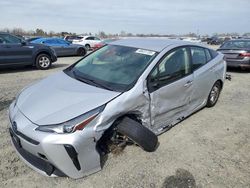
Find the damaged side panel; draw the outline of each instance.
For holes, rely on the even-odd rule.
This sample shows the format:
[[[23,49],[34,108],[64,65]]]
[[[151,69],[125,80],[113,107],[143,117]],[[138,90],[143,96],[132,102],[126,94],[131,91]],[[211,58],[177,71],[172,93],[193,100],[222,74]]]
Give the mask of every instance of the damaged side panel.
[[[152,120],[153,130],[156,134],[160,134],[163,130],[163,129],[173,125],[172,124],[172,123],[185,117],[186,113],[189,109],[190,96],[192,96],[193,91],[192,84],[188,85],[184,85],[187,83],[192,83],[193,79],[193,75],[192,74],[190,75],[185,77],[175,82],[160,88],[154,92],[150,93],[151,101],[151,116]]]
[[[137,116],[141,121],[143,125],[149,129],[152,129],[150,119],[151,115],[150,114],[150,99],[147,91],[145,91],[143,86],[141,87],[140,87],[135,90],[133,89],[129,91],[125,92],[118,97],[111,101],[106,105],[105,110],[101,115],[99,118],[95,127],[96,132],[102,132],[109,128],[116,119],[126,114],[133,114]]]

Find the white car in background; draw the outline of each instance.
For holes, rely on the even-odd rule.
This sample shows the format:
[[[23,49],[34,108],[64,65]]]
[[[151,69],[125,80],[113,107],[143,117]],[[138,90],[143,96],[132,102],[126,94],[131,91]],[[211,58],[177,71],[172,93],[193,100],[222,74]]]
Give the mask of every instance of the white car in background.
[[[182,38],[183,41],[190,42],[201,43],[201,40],[195,37],[188,37],[186,38]]]
[[[78,36],[76,40],[75,38],[72,42],[74,44],[78,44],[83,45],[85,46],[87,50],[89,50],[95,46],[95,44],[97,44],[101,42],[101,39],[98,38],[93,36]]]

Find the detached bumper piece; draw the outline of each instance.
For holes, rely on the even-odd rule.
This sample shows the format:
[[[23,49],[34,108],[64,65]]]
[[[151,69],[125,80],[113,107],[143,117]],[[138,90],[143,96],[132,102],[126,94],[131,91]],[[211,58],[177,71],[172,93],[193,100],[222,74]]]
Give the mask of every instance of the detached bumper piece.
[[[64,145],[65,148],[73,163],[78,171],[82,169],[81,168],[78,158],[78,155],[74,147],[70,145]]]
[[[9,130],[13,144],[16,149],[21,156],[29,163],[36,168],[40,170],[45,172],[48,176],[51,176],[53,174],[57,176],[63,177],[67,176],[65,174],[48,162],[30,153],[22,148],[19,138],[15,135],[11,128]]]

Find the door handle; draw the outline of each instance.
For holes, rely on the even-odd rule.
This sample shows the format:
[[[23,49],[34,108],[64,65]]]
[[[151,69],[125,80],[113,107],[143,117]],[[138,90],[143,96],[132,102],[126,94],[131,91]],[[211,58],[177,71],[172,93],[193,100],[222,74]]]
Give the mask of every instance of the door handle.
[[[190,87],[188,86],[192,85],[193,81],[188,81],[185,85],[184,83],[184,87]]]

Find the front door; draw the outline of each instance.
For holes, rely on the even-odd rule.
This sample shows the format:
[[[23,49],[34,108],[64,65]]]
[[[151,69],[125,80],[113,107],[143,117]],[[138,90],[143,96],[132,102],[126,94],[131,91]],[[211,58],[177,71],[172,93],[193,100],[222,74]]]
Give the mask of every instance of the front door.
[[[22,40],[17,37],[7,34],[0,34],[0,49],[1,47],[0,54],[0,61],[1,65],[16,64],[16,65],[21,64],[31,64],[32,60],[32,47],[24,44],[22,44]]]
[[[165,56],[151,72],[148,78],[148,89],[150,94],[151,104],[150,102],[151,116],[151,124],[154,130],[158,130],[163,129],[185,117],[189,108],[189,104],[190,100],[193,90],[193,77],[191,65],[190,54],[188,47],[180,47],[174,49],[166,54]]]

